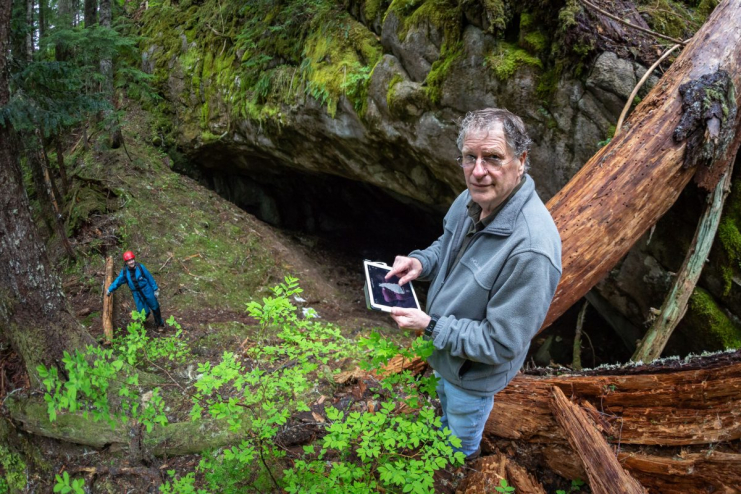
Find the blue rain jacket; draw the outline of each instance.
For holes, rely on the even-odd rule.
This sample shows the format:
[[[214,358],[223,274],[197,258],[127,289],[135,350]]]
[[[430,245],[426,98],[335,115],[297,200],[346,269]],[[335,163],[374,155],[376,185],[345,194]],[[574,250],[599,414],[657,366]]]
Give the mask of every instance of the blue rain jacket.
[[[146,310],[146,315],[149,315],[150,310],[156,310],[160,307],[158,301],[154,294],[158,287],[153,277],[143,264],[137,263],[133,272],[125,266],[117,277],[108,288],[108,292],[112,292],[119,288],[122,284],[127,283],[132,293],[138,311]]]

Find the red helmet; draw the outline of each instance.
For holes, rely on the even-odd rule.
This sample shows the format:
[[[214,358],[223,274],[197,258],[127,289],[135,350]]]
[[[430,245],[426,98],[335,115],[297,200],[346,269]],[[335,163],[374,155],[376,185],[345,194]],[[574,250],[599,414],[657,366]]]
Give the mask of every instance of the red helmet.
[[[125,262],[135,259],[135,256],[133,252],[131,251],[125,251],[123,255],[123,259]]]

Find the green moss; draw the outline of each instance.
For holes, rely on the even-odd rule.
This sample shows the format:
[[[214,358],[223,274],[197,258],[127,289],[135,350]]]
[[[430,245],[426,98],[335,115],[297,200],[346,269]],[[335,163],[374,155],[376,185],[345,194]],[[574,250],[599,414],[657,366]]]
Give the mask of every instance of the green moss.
[[[549,44],[548,38],[543,33],[538,31],[534,31],[529,33],[524,36],[522,41],[521,46],[532,53],[539,53],[544,51],[548,48]]]
[[[703,23],[712,12],[718,4],[720,0],[701,0],[698,5],[696,10],[697,14]]]
[[[490,23],[490,32],[493,28],[501,31],[505,29],[512,17],[512,10],[506,0],[484,0],[483,5],[487,14],[488,19]]]
[[[281,126],[281,106],[299,104],[305,95],[315,97],[325,104],[329,113],[333,115],[340,97],[347,96],[359,110],[364,108],[369,75],[382,54],[380,43],[372,33],[349,16],[340,3],[333,0],[293,0],[286,2],[258,1],[245,3],[234,0],[206,0],[198,5],[185,8],[181,4],[151,5],[143,17],[143,34],[153,43],[162,48],[155,56],[156,67],[155,78],[162,86],[169,84],[172,59],[178,58],[189,84],[182,99],[188,102],[190,92],[206,104],[199,115],[183,120],[201,124],[205,131],[209,122],[216,114],[228,124],[233,117],[262,120],[273,119]],[[369,9],[383,9],[386,0],[375,0],[366,4]],[[180,36],[183,32],[190,44],[186,52],[182,53]]]
[[[366,0],[363,8],[365,17],[369,22],[373,22],[380,14],[385,12],[389,4],[388,4],[386,0]]]
[[[665,35],[680,39],[685,39],[691,36],[700,26],[702,22],[701,18],[693,11],[680,1],[668,0],[638,0],[637,10],[646,18],[647,22],[652,29]]]
[[[562,64],[556,64],[556,66],[548,70],[539,76],[536,90],[536,94],[538,98],[543,104],[548,105],[550,102],[558,86],[558,83],[560,79],[562,70]]]
[[[576,17],[578,14],[582,13],[584,8],[578,0],[567,0],[565,6],[560,10],[558,15],[559,29],[561,32],[565,32],[578,24]]]
[[[456,61],[462,57],[463,53],[463,43],[459,42],[451,47],[447,47],[438,60],[434,62],[426,79],[426,91],[429,98],[433,103],[437,103],[441,100],[443,83],[450,73]]]
[[[396,85],[404,80],[403,76],[399,75],[400,74],[395,74],[391,80],[388,89],[386,98],[387,104],[390,110],[394,106],[395,100],[395,89]]]
[[[524,50],[506,42],[500,42],[494,52],[486,57],[486,65],[491,68],[498,79],[503,80],[509,80],[521,66],[530,66],[542,69],[543,67],[541,60]]]
[[[697,334],[688,335],[697,349],[713,351],[741,347],[741,329],[732,322],[708,292],[698,287],[691,296],[686,320]]]
[[[0,465],[2,469],[7,487],[11,490],[16,490],[20,492],[25,491],[26,485],[26,465],[20,456],[10,451],[6,446],[0,445]],[[0,476],[1,480],[3,476]]]

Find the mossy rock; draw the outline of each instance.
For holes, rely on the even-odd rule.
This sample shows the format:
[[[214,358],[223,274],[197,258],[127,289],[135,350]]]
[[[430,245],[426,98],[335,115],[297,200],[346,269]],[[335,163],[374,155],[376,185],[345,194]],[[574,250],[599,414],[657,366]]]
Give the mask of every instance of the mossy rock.
[[[728,349],[741,348],[741,328],[735,324],[718,304],[709,292],[697,286],[691,297],[687,313],[682,324],[683,332],[687,338],[693,351],[715,351]]]
[[[503,81],[512,78],[519,68],[526,66],[542,69],[543,65],[542,61],[525,50],[517,47],[509,43],[500,42],[495,51],[488,56],[486,62],[488,67],[493,71],[497,78]]]

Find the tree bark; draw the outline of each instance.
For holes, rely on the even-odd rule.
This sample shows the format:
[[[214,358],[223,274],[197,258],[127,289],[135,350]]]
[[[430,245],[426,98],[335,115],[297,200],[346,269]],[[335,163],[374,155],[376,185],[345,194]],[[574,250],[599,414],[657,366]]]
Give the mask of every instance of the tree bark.
[[[34,0],[26,0],[26,24],[27,28],[26,37],[26,48],[25,52],[26,58],[29,63],[33,61],[34,45],[34,25],[33,20],[34,4]]]
[[[87,28],[91,27],[97,23],[97,0],[84,0],[84,19],[85,27]]]
[[[103,78],[103,90],[110,98],[112,107],[116,107],[115,97],[113,85],[113,61],[109,58],[100,60],[100,71]],[[110,140],[112,149],[118,149],[124,140],[116,118],[111,115],[112,111],[106,111],[106,119],[111,119],[109,126],[111,135]],[[112,19],[111,0],[100,0],[100,7],[99,11],[100,19],[100,25],[104,27],[110,28]]]
[[[64,153],[62,139],[61,135],[57,135],[55,141],[56,151],[57,167],[58,167],[62,184],[63,193],[66,195],[68,194],[70,189],[69,184],[68,178],[66,172],[66,168],[64,158]]]
[[[54,365],[62,358],[64,350],[73,350],[93,342],[92,338],[77,322],[68,310],[59,279],[52,269],[31,217],[28,198],[23,187],[22,178],[11,128],[7,125],[0,127],[0,260],[0,331],[23,360],[30,377],[35,384],[39,383],[36,366],[42,363],[48,366]],[[10,27],[11,0],[0,0],[0,107],[8,103],[9,89],[7,75],[7,51]]]
[[[675,142],[673,135],[682,118],[682,101],[678,92],[681,84],[705,75],[726,71],[737,88],[741,87],[741,2],[726,0],[720,4],[659,82],[630,116],[623,131],[595,155],[547,205],[559,229],[563,245],[563,275],[543,327],[547,326],[584,295],[624,256],[638,239],[669,209],[696,171],[694,167],[684,168],[684,160],[695,152],[689,151],[687,141]],[[724,167],[735,153],[738,143],[733,143],[712,167]],[[734,103],[737,108],[741,98],[741,91],[737,91]],[[738,117],[735,122],[727,122],[733,128],[738,128]]]

